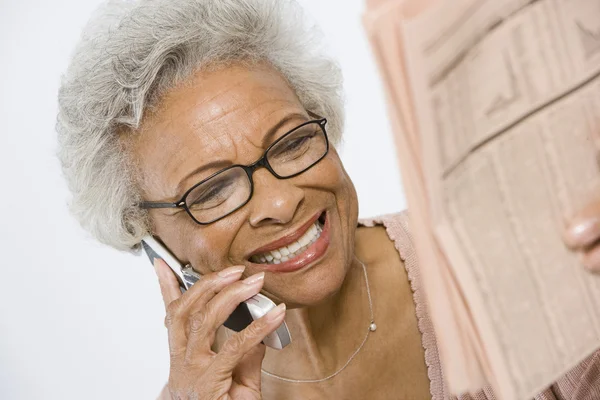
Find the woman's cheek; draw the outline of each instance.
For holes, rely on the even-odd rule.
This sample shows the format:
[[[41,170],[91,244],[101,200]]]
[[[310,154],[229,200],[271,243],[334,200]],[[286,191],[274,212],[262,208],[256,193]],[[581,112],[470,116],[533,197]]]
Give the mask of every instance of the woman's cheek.
[[[227,247],[217,245],[223,240],[222,235],[217,232],[212,232],[211,226],[204,227],[197,224],[187,215],[173,215],[170,221],[166,222],[158,218],[154,225],[154,232],[181,263],[186,264],[190,263],[197,271],[203,274],[207,274],[222,269],[217,266],[223,263],[218,250]]]
[[[344,229],[349,231],[355,227],[358,220],[358,200],[355,187],[350,177],[346,171],[337,153],[334,150],[330,157],[326,158],[325,168],[330,172],[323,175],[329,179],[323,179],[324,183],[334,194],[337,207],[343,222],[346,225]],[[353,248],[354,235],[348,234],[349,245]]]
[[[336,172],[337,181],[337,186],[340,187],[343,196],[350,206],[354,206],[356,209],[356,213],[358,213],[358,202],[356,190],[354,185],[350,177],[345,169],[341,160],[336,152],[334,152],[335,158],[334,157]]]
[[[189,259],[193,267],[200,273],[205,274],[219,271],[233,265],[229,260],[228,253],[233,239],[231,236],[231,230],[208,229],[211,227],[206,227],[204,231],[195,235],[191,235],[188,239],[188,249]]]
[[[320,162],[316,167],[316,174],[319,178],[319,182],[324,186],[326,186],[332,189],[350,189],[354,190],[354,187],[336,151],[332,149],[329,155]]]

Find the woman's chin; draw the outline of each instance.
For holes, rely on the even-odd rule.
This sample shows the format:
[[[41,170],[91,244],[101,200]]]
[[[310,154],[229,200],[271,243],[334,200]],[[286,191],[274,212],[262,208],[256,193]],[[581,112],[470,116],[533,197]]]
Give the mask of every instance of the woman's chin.
[[[315,306],[320,304],[336,294],[341,288],[346,276],[345,268],[338,263],[334,263],[323,260],[323,262],[318,264],[302,275],[290,281],[275,279],[266,281],[266,286],[267,295],[277,302],[285,302],[288,309],[302,308]],[[278,286],[269,290],[270,284]]]

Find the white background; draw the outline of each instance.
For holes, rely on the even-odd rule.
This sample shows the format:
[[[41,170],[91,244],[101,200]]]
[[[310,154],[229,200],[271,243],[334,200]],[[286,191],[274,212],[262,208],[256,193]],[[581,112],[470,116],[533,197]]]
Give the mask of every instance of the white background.
[[[56,95],[60,78],[82,27],[99,0],[0,0],[0,250],[0,400],[20,399],[153,399],[168,376],[168,358],[161,300],[157,282],[148,260],[115,251],[95,243],[67,213],[68,194],[55,157],[56,139],[54,128],[56,113]],[[346,81],[348,116],[342,158],[358,189],[362,217],[398,211],[405,208],[381,86],[362,25],[363,0],[300,0],[321,25],[333,51],[341,62]]]

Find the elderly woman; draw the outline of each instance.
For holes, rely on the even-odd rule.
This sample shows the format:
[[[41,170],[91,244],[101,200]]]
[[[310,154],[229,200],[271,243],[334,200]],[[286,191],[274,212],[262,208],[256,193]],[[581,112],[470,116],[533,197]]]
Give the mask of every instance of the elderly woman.
[[[120,250],[138,250],[141,239],[149,233],[165,244],[182,264],[188,264],[204,277],[183,295],[170,268],[158,259],[155,266],[166,307],[171,360],[170,377],[161,397],[167,399],[446,399],[434,336],[425,311],[405,214],[359,222],[356,191],[335,150],[343,130],[341,74],[336,64],[319,50],[319,42],[293,2],[279,0],[156,0],[110,3],[89,23],[60,89],[58,125],[61,161],[73,195],[73,213],[100,241]],[[539,395],[540,399],[583,399],[593,394],[590,384],[600,369],[600,356],[596,355]],[[221,327],[239,303],[260,292],[280,305],[238,334]],[[569,244],[587,251],[598,236],[593,223],[600,212],[591,210],[569,237]],[[294,341],[282,351],[267,349],[260,342],[286,321]],[[494,399],[488,387],[476,399]],[[598,257],[591,257],[590,267],[599,265]]]

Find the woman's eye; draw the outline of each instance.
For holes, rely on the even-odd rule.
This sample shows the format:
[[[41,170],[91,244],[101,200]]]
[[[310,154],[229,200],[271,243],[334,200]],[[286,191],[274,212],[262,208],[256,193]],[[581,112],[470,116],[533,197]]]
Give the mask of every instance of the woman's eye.
[[[217,183],[206,188],[200,193],[194,196],[189,206],[192,207],[199,207],[207,208],[214,207],[222,203],[227,197],[228,189],[232,187],[232,182],[228,181]]]
[[[284,144],[281,149],[278,153],[290,153],[296,151],[305,147],[309,142],[314,135],[305,135],[307,136],[298,137],[291,139]]]
[[[202,197],[196,201],[203,202],[209,200],[215,197],[221,192],[221,188],[217,187],[213,188],[211,188],[211,190],[206,193],[204,193]]]
[[[310,139],[307,137],[301,137],[303,138],[298,138],[294,140],[290,143],[288,145],[288,149],[295,149],[299,147],[307,141]]]

